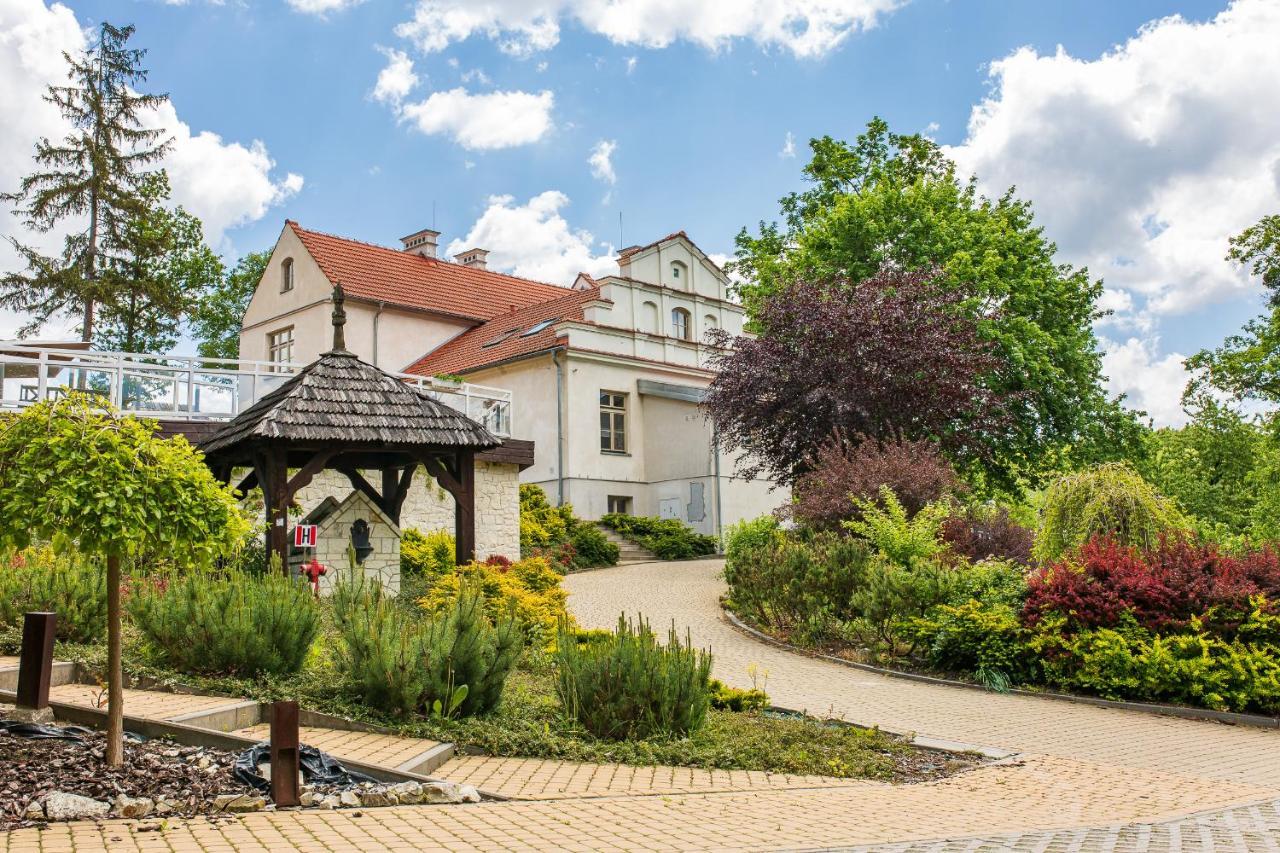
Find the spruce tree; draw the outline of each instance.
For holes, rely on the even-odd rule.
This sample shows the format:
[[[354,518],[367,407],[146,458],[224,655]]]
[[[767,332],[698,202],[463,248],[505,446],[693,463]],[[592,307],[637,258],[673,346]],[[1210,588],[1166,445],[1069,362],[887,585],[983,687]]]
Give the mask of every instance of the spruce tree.
[[[122,243],[126,224],[139,212],[139,190],[150,173],[146,168],[160,159],[171,145],[163,129],[144,127],[143,114],[167,101],[167,95],[135,92],[148,76],[141,64],[145,51],[126,47],[135,29],[131,26],[117,27],[104,21],[84,56],[65,54],[70,85],[49,87],[44,99],[56,105],[73,128],[59,144],[43,137],[35,146],[36,171],[23,178],[19,190],[0,197],[17,205],[15,212],[31,232],[46,233],[59,226],[70,227],[60,256],[47,256],[37,247],[9,238],[26,264],[26,271],[6,273],[0,280],[0,306],[29,313],[32,318],[21,334],[36,332],[55,315],[82,315],[81,340],[93,340],[95,306],[116,296],[101,272]]]

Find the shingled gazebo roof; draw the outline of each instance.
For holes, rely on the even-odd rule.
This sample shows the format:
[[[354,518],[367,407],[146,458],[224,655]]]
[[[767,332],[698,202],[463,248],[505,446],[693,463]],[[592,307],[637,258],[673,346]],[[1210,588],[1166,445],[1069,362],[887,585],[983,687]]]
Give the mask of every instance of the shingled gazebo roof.
[[[235,417],[200,446],[207,455],[215,455],[252,440],[274,440],[311,445],[379,445],[391,448],[429,446],[484,449],[497,446],[502,442],[476,421],[429,397],[425,393],[344,351],[330,351]]]

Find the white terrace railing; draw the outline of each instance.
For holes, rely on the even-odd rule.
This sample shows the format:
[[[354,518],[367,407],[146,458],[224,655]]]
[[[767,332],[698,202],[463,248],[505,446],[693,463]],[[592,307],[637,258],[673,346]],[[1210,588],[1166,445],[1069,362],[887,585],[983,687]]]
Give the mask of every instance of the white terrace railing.
[[[68,346],[46,347],[18,341],[0,341],[0,411],[17,409],[79,390],[100,396],[122,411],[164,420],[228,420],[279,385],[305,365],[260,361],[95,351]],[[427,391],[431,397],[485,425],[494,434],[505,437],[511,434],[511,391],[406,374],[392,374]]]

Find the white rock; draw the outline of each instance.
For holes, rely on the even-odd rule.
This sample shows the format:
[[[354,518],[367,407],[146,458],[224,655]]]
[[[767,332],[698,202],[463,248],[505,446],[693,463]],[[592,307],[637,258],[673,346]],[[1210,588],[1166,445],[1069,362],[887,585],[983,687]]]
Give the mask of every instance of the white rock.
[[[162,799],[155,804],[154,814],[160,816],[169,814],[173,812],[174,808],[168,801]]]
[[[415,781],[407,781],[393,785],[389,790],[396,798],[399,803],[404,804],[417,804],[422,802],[424,797],[423,788],[421,784]]]
[[[196,767],[201,770],[204,770],[211,766],[212,762],[210,758],[206,756],[201,756],[196,763]]]
[[[319,807],[323,809],[337,809],[341,804],[341,800],[337,795],[329,794],[324,797],[319,803]]]
[[[462,802],[473,803],[479,803],[482,799],[477,789],[471,785],[462,785],[460,791]]]
[[[361,805],[360,797],[353,791],[349,790],[343,790],[339,796],[339,804],[344,807],[357,807]]]
[[[462,792],[457,784],[445,781],[423,783],[422,788],[423,802],[431,804],[463,803]]]
[[[313,807],[319,805],[322,798],[314,792],[308,790],[300,793],[299,798],[299,805],[302,807]]]
[[[110,804],[79,795],[59,791],[55,791],[46,796],[44,803],[45,815],[51,820],[73,820],[86,818],[105,817],[110,809]]]
[[[44,806],[38,801],[32,801],[27,807],[24,814],[24,818],[28,820],[41,820],[45,818]]]
[[[181,753],[180,749],[175,748],[175,749],[166,750],[163,754],[164,757],[173,758],[180,757]]]
[[[152,813],[155,805],[150,798],[135,798],[120,794],[115,801],[114,808],[117,815],[124,818],[143,818]]]
[[[375,788],[362,791],[359,795],[359,804],[366,807],[379,807],[392,805],[393,801],[384,790]]]
[[[241,795],[231,794],[216,796],[213,806],[215,811],[240,813],[260,811],[266,807],[266,800],[262,795],[246,794]]]

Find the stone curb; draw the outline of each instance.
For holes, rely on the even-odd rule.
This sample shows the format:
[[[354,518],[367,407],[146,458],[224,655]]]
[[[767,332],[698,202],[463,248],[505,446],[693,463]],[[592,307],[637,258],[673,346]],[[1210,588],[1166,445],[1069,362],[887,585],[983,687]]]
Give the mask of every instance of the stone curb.
[[[1280,718],[1245,713],[1225,712],[1181,706],[1109,700],[1101,698],[1049,692],[1041,692],[1012,688],[1006,694],[1046,699],[1149,714],[1263,728],[1280,729]],[[731,626],[757,640],[800,655],[894,678],[942,686],[963,688],[988,693],[993,692],[978,684],[879,667],[803,649],[772,637],[746,624],[731,611],[722,606],[721,611]]]

